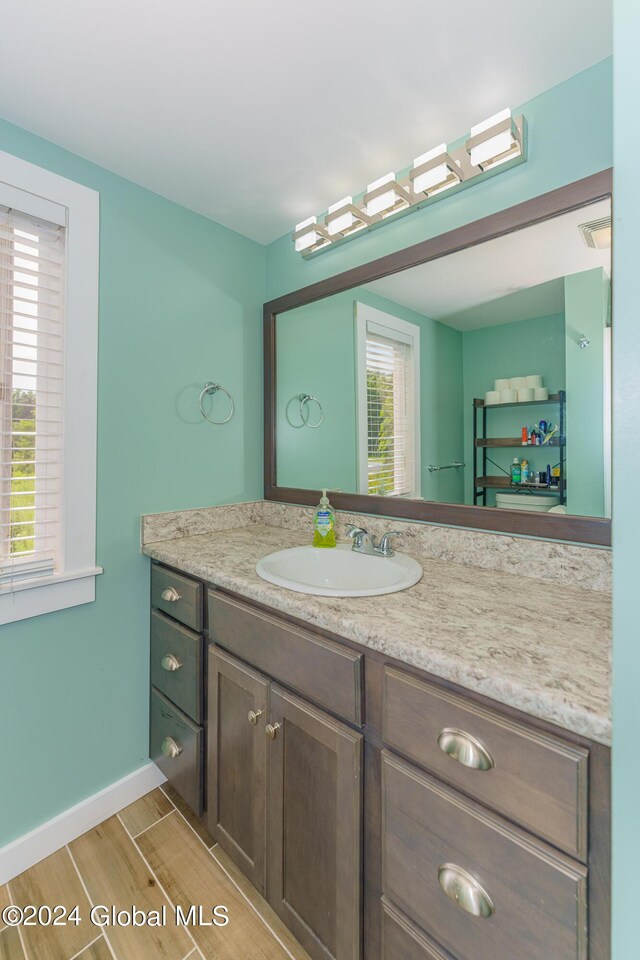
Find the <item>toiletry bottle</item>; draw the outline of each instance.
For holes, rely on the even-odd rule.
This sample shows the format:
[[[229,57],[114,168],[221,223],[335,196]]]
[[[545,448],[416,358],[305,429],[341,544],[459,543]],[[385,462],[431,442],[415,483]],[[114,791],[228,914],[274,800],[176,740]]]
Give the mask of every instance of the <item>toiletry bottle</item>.
[[[521,466],[519,461],[517,457],[514,459],[510,469],[511,475],[511,484],[519,484],[521,481]]]
[[[522,446],[527,446],[528,442],[528,427],[523,425],[521,434],[522,440],[521,439]]]
[[[529,474],[529,463],[527,459],[523,459],[521,466],[521,477],[520,482],[524,484],[528,482]]]
[[[335,513],[326,495],[328,490],[323,489],[321,498],[319,504],[314,513],[313,524],[314,528],[313,543],[314,547],[336,547],[335,522]]]

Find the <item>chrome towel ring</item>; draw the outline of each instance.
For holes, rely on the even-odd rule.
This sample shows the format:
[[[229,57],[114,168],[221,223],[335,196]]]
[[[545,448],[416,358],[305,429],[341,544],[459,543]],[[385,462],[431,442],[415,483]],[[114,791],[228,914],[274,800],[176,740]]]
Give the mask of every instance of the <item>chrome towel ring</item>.
[[[324,419],[324,413],[323,408],[318,398],[312,395],[300,393],[297,398],[300,403],[300,417],[303,425],[312,428],[316,428],[320,426]],[[310,411],[309,410],[309,404],[314,401],[317,404],[319,415],[317,422],[313,423],[309,422]]]
[[[234,401],[230,394],[221,384],[207,381],[204,386],[199,396],[198,402],[201,414],[208,421],[213,424],[220,425],[227,423],[232,417],[234,413]],[[203,399],[205,395],[211,396],[220,391],[224,393],[228,398],[230,403],[230,411],[228,415],[225,419],[219,420],[212,419],[205,411],[203,405]]]

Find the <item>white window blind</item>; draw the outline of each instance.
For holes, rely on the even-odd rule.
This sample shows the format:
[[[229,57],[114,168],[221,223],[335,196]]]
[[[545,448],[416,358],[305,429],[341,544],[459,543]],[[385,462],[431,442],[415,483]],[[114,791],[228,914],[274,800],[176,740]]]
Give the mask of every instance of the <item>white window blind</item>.
[[[34,218],[0,205],[0,585],[9,590],[13,582],[54,573],[60,564],[63,415],[65,243],[65,227]]]
[[[367,422],[368,493],[373,495],[414,496],[416,463],[414,410],[414,347],[411,339],[400,334],[389,336],[376,331],[376,324],[367,323],[366,340]]]

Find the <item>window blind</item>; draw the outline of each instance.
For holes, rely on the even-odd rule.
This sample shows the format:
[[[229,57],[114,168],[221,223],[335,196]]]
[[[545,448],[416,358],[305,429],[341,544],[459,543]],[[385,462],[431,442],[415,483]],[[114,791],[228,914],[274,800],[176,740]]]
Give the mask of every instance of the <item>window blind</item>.
[[[0,205],[0,586],[9,589],[14,580],[44,576],[56,571],[61,559],[61,488],[63,421],[65,237],[64,227],[36,219]]]
[[[414,372],[413,345],[402,338],[395,339],[377,333],[368,324],[366,342],[368,477],[368,492],[373,495],[408,496],[414,494],[415,459],[414,420],[413,416]]]

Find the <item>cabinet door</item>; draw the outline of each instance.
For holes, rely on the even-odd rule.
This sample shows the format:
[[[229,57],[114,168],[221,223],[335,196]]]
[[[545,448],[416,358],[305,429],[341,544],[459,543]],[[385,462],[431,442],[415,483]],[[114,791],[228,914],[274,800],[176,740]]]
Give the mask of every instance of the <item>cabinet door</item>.
[[[272,684],[269,733],[274,737],[270,741],[268,857],[268,893],[271,904],[312,957],[324,960],[359,960],[361,947],[361,770],[362,736],[319,710]]]
[[[269,683],[262,675],[211,645],[209,649],[208,711],[209,715],[208,778],[208,827],[210,832],[261,893],[265,892],[266,842],[266,770],[268,747],[265,731],[268,709]]]

